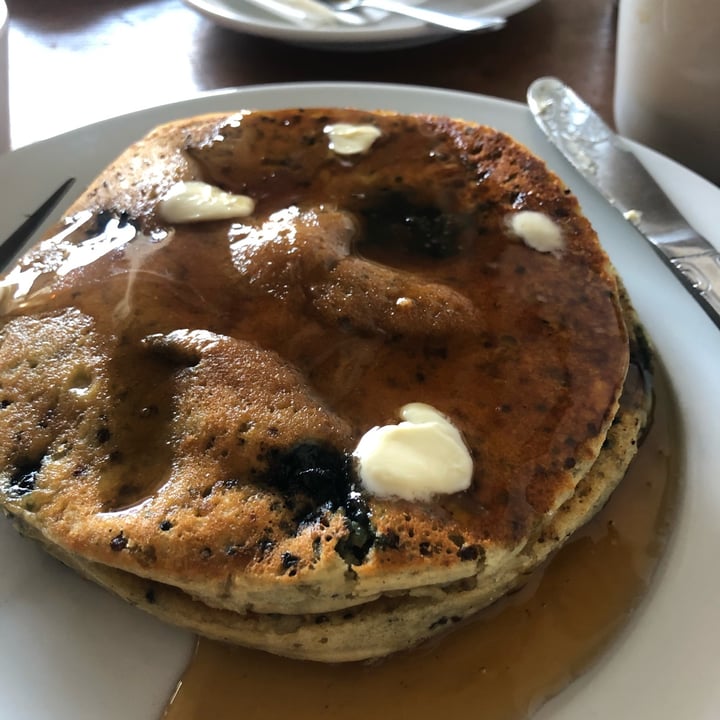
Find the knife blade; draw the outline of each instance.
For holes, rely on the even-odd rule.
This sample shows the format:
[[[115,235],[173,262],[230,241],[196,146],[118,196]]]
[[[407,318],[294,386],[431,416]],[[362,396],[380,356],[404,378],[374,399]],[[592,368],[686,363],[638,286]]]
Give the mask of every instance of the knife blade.
[[[571,89],[556,77],[542,77],[532,83],[527,90],[527,103],[538,125],[549,139],[590,184],[594,186],[609,203],[625,217],[649,243],[701,306],[716,326],[720,329],[720,254],[711,243],[693,228],[637,158],[628,144],[610,129],[594,110]]]
[[[39,207],[28,216],[17,229],[0,244],[0,272],[4,271],[11,262],[40,227],[75,182],[75,178],[69,178],[62,183]]]

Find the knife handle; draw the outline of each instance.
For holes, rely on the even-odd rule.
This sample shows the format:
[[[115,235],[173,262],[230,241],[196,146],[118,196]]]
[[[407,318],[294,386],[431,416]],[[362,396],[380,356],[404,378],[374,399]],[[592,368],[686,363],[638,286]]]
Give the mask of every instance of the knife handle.
[[[714,311],[710,316],[718,327],[720,327],[720,276],[720,253],[710,250],[702,253],[676,258],[670,261],[670,265],[695,297]]]

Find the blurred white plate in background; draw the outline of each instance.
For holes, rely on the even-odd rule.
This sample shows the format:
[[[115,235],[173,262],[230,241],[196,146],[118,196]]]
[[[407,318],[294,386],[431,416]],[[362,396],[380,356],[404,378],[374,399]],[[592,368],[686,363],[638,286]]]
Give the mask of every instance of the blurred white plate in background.
[[[303,27],[275,16],[244,0],[182,0],[187,4],[218,24],[236,31],[301,45],[333,50],[357,51],[405,47],[433,42],[453,35],[453,31],[427,25],[409,18],[388,15],[378,22],[361,26],[333,25],[318,27]],[[428,3],[413,2],[448,12],[472,16],[483,15],[497,15],[509,17],[535,4],[540,0],[434,0]]]

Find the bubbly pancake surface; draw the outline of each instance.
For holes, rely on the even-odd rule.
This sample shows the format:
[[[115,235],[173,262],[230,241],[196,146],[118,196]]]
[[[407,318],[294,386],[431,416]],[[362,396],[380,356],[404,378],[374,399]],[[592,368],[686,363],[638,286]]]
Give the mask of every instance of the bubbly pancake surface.
[[[0,447],[4,469],[0,487],[5,510],[65,557],[165,583],[226,612],[295,615],[333,612],[399,593],[484,577],[491,583],[523,548],[538,538],[596,461],[618,408],[629,356],[626,322],[614,273],[573,196],[542,163],[509,137],[489,128],[444,118],[344,110],[293,110],[195,118],[159,127],[119,158],[68,211],[68,219],[6,278],[0,362]],[[364,431],[396,420],[400,406],[419,401],[435,406],[459,428],[474,458],[471,489],[421,502],[371,496],[360,486],[350,455]],[[178,180],[201,180],[257,201],[250,217],[172,226],[158,213],[158,201]],[[509,218],[525,210],[540,212],[560,228],[564,246],[557,253],[538,252],[508,229]],[[338,122],[373,125],[381,134],[366,152],[343,156],[330,149],[325,127]],[[621,453],[622,465],[632,455],[638,429]]]

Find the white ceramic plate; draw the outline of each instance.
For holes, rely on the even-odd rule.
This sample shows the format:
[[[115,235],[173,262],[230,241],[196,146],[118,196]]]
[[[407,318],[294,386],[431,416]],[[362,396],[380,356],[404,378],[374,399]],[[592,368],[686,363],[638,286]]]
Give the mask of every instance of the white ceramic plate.
[[[413,87],[384,85],[298,84],[258,87],[208,95],[110,120],[0,156],[0,237],[4,237],[67,177],[78,178],[70,199],[126,146],[161,121],[208,111],[299,106],[349,106],[447,114],[485,123],[511,133],[543,158],[574,189],[626,283],[638,311],[662,357],[677,396],[684,449],[682,494],[675,531],[652,589],[619,638],[596,666],[541,710],[536,720],[716,720],[720,715],[720,572],[717,556],[720,540],[720,372],[720,332],[629,225],[598,197],[546,141],[522,105],[474,95]],[[165,626],[75,576],[19,536],[0,518],[0,717],[15,720],[127,720],[156,720],[191,652],[192,637]],[[667,159],[639,147],[640,157],[699,230],[720,247],[720,227],[717,222],[720,190]]]
[[[405,47],[433,42],[452,35],[453,31],[427,25],[412,19],[398,16],[388,16],[377,22],[362,26],[342,26],[304,27],[279,18],[255,6],[246,0],[183,0],[186,4],[222,26],[238,31],[291,43],[333,50],[355,51]],[[472,16],[493,14],[508,17],[536,3],[540,0],[444,0],[432,6],[448,12],[455,12]],[[413,4],[421,4],[422,0],[408,0]]]

